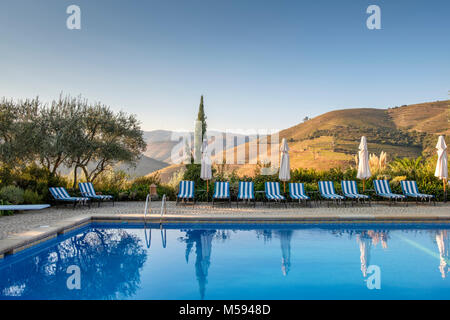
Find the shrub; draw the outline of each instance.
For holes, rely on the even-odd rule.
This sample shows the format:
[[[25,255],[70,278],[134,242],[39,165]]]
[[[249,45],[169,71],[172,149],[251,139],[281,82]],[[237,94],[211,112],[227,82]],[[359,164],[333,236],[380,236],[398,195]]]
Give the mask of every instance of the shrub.
[[[176,188],[166,184],[162,184],[157,186],[157,192],[160,198],[162,198],[163,195],[166,194],[166,199],[172,201],[176,200]]]
[[[103,194],[107,194],[112,195],[116,198],[118,198],[120,192],[129,190],[129,186],[130,184],[128,178],[130,177],[123,171],[120,170],[116,171],[109,171],[105,172],[98,177],[94,182],[94,187],[96,192],[100,192]]]
[[[10,210],[2,210],[4,211],[0,211],[0,216],[6,216],[13,215],[14,212]],[[0,205],[10,205],[10,203],[6,201],[0,200]]]
[[[0,191],[0,199],[8,202],[15,205],[22,204],[24,201],[24,191],[21,189],[15,186],[5,186],[7,187],[3,187]]]
[[[36,192],[29,189],[26,189],[23,195],[25,205],[26,204],[38,204],[42,202],[42,196],[41,196]]]
[[[160,183],[160,179],[158,174],[155,175],[139,177],[132,181],[129,189],[138,193],[145,193],[144,200],[145,200],[146,193],[147,195],[152,184],[159,185]]]

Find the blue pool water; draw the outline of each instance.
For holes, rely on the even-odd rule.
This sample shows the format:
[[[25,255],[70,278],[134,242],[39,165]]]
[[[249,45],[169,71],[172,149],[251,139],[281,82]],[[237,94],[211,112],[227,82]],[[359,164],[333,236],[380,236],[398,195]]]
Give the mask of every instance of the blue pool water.
[[[0,299],[7,299],[446,299],[450,298],[449,251],[450,225],[275,225],[166,225],[161,230],[159,225],[110,225],[92,224],[0,260]],[[80,284],[80,289],[73,288],[74,284]]]

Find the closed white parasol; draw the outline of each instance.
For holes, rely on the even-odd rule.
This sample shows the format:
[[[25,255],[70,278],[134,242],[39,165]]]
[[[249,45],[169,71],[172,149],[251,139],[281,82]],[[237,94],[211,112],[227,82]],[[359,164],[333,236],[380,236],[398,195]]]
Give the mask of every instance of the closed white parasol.
[[[444,136],[439,136],[438,141],[436,147],[438,156],[435,173],[435,176],[442,180],[443,180],[443,185],[445,198],[446,200],[446,185],[448,178],[448,163],[447,146],[445,142]]]
[[[285,187],[285,182],[290,180],[290,167],[289,150],[288,143],[287,145],[286,139],[283,138],[280,150],[281,154],[281,162],[279,174],[279,179],[284,182],[283,183],[284,192],[286,192]]]
[[[359,147],[359,156],[358,167],[357,178],[363,180],[363,191],[365,191],[365,180],[370,177],[371,177],[371,173],[369,163],[369,154],[367,144],[367,140],[365,136],[361,136],[361,141]]]
[[[209,180],[212,180],[211,160],[210,156],[208,152],[208,145],[206,141],[204,141],[202,148],[201,169],[200,178],[207,181],[207,192],[209,192]]]

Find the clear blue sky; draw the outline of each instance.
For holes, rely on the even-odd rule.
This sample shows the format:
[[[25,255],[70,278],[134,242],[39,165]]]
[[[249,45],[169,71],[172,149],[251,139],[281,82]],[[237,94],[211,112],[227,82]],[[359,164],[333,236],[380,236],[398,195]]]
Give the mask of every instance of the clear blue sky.
[[[294,1],[272,0],[160,0],[156,1],[126,0],[3,0],[0,4],[0,96],[19,98],[40,96],[45,102],[58,96],[61,91],[73,95],[81,95],[93,101],[100,101],[116,109],[137,114],[145,130],[164,129],[191,129],[201,94],[205,94],[205,105],[209,127],[217,129],[285,128],[299,123],[304,116],[314,116],[331,110],[352,107],[384,107],[447,99],[450,88],[450,1],[398,0],[381,1],[337,0]],[[82,30],[76,31],[66,29],[66,9],[71,3],[81,6]],[[382,17],[382,30],[367,30],[366,25],[366,8],[372,4],[380,5]]]

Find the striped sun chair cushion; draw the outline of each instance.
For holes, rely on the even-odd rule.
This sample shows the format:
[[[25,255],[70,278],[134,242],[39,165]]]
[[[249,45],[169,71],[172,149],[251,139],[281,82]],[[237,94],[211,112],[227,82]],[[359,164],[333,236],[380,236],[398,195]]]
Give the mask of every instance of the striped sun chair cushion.
[[[285,198],[284,196],[280,194],[280,186],[278,182],[266,182],[265,185],[265,194],[268,200],[285,200]]]
[[[349,181],[343,180],[345,181],[341,181],[341,183],[342,191],[345,197],[352,199],[367,199],[370,197],[366,195],[359,194],[357,187],[356,181]]]
[[[309,200],[310,198],[305,194],[304,185],[303,183],[290,183],[289,186],[289,192],[290,196],[292,199],[305,200]]]
[[[68,193],[65,188],[61,187],[52,187],[48,189],[55,200],[64,201],[68,201],[72,202],[76,201],[80,202],[84,202],[90,199],[83,197],[71,197]]]
[[[249,199],[253,200],[254,198],[254,184],[255,183],[251,182],[240,181],[239,184],[238,199]]]
[[[215,191],[213,197],[215,199],[228,199],[230,196],[230,187],[229,182],[215,182]]]
[[[419,192],[416,181],[401,181],[401,186],[403,194],[406,196],[417,198],[427,199],[435,197],[433,195],[423,194]]]
[[[337,200],[341,200],[346,199],[342,196],[335,193],[334,185],[332,181],[319,181],[318,186],[319,184],[319,191],[322,197],[326,199]]]
[[[111,199],[114,197],[110,195],[97,195],[94,189],[93,184],[89,182],[90,183],[79,183],[79,187],[81,194],[85,197],[95,199],[106,200]]]
[[[177,196],[178,198],[187,199],[193,199],[194,197],[194,181],[181,181],[179,185],[179,191]]]
[[[389,184],[388,180],[374,180],[374,184],[375,190],[377,194],[378,195],[385,198],[394,199],[402,199],[406,197],[403,195],[396,194],[392,193]]]

